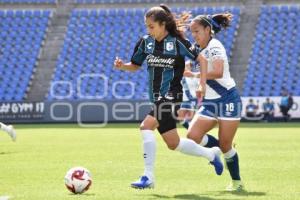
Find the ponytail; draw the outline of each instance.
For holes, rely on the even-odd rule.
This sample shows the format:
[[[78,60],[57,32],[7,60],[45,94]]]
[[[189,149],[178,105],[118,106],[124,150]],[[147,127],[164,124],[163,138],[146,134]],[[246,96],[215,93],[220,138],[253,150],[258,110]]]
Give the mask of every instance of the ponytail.
[[[219,32],[223,29],[225,29],[230,26],[230,24],[232,20],[233,15],[230,13],[219,13],[221,14],[210,15],[204,16],[206,15],[199,15],[192,20],[194,22],[198,23],[203,26],[205,27],[210,26],[211,30],[212,33],[215,34]]]
[[[214,32],[217,33],[220,31],[221,31],[222,28],[225,29],[229,27],[232,20],[233,15],[230,13],[222,13],[220,14],[216,14],[212,16],[212,20],[213,28]]]
[[[170,15],[172,15],[172,13],[170,9],[167,5],[164,4],[160,4],[159,7],[160,7],[164,10]]]

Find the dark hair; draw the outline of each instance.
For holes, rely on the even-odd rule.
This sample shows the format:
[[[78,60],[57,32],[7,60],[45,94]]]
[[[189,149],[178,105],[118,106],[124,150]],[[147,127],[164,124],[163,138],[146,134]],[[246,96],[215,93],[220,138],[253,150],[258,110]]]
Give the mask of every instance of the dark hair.
[[[159,7],[153,7],[146,12],[145,17],[148,18],[152,18],[154,22],[159,22],[160,24],[164,22],[165,22],[165,25],[166,29],[169,33],[171,35],[175,37],[184,38],[183,34],[177,28],[176,21],[174,16],[169,7],[161,3]]]
[[[216,34],[222,30],[222,28],[225,29],[230,26],[231,21],[233,16],[231,13],[219,13],[221,14],[209,15],[199,15],[192,20],[192,22],[196,22],[205,27],[210,26],[212,33]]]

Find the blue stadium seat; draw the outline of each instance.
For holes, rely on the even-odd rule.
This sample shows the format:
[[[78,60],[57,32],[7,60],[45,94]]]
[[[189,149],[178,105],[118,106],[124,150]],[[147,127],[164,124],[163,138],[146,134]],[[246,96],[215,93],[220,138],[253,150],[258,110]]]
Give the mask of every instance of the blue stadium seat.
[[[38,4],[42,4],[40,3],[47,4],[53,4],[57,3],[57,0],[0,0],[0,4],[3,3],[12,3],[10,4],[23,3]]]
[[[253,42],[251,57],[249,61],[247,76],[244,82],[243,94],[247,96],[279,96],[283,88],[287,89],[295,95],[300,95],[299,91],[297,88],[297,81],[295,78],[300,70],[300,66],[298,58],[300,57],[300,43],[298,38],[300,38],[300,23],[298,23],[300,15],[300,7],[296,6],[262,6],[260,15],[256,29],[256,36]],[[286,39],[287,34],[294,38],[291,39]],[[263,79],[266,84],[260,84]],[[249,90],[249,86],[253,88],[256,90]],[[263,76],[260,74],[264,73]]]
[[[17,101],[24,100],[33,73],[35,69],[37,60],[40,52],[42,41],[44,40],[46,29],[50,15],[50,11],[38,11],[9,10],[5,11],[0,11],[0,28],[1,26],[0,41],[1,47],[0,51],[1,55],[0,64],[1,73],[3,77],[0,81],[0,91],[5,91],[0,93],[0,101]],[[47,13],[47,18],[43,21],[42,14]]]

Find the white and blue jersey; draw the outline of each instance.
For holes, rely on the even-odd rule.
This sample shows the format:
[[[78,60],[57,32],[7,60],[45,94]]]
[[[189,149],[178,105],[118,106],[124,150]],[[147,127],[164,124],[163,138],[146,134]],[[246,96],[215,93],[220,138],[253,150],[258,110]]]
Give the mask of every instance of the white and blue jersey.
[[[216,119],[235,120],[240,119],[241,115],[241,100],[236,87],[235,81],[231,77],[229,69],[229,65],[227,56],[225,48],[219,40],[212,38],[209,42],[206,48],[201,50],[201,54],[207,59],[208,63],[208,72],[213,71],[213,62],[220,59],[224,61],[223,75],[222,78],[211,80],[207,80],[206,85],[206,93],[201,106],[198,112],[200,116]]]
[[[227,93],[227,91],[236,86],[235,81],[231,78],[229,68],[228,57],[227,59],[226,51],[224,47],[220,41],[214,38],[212,39],[211,39],[206,48],[201,50],[201,54],[207,59],[208,63],[208,72],[212,71],[213,69],[213,62],[218,59],[220,59],[224,61],[223,77],[219,79],[209,80],[207,80],[205,99],[217,99],[223,96]]]

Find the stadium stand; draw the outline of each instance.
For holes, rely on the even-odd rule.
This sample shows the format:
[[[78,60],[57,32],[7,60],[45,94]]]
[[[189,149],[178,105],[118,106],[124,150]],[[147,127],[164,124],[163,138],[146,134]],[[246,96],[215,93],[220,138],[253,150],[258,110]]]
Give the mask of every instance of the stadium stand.
[[[77,3],[82,4],[99,4],[116,3],[159,3],[187,3],[185,2],[194,3],[198,3],[202,1],[200,0],[166,0],[162,2],[161,0],[73,0]]]
[[[29,10],[10,10],[6,11],[0,11],[0,75],[1,73],[0,81],[0,100],[7,101],[17,101],[24,100],[34,71],[36,66],[38,57],[41,49],[51,14],[51,11]]]
[[[0,0],[0,4],[3,3],[3,4],[5,3],[14,4],[18,3],[18,4],[22,3],[31,4],[41,3],[52,4],[57,3],[57,0]]]
[[[300,74],[300,21],[298,20],[300,16],[300,7],[296,6],[262,6],[260,16],[256,28],[256,35],[253,41],[252,51],[248,67],[247,76],[244,81],[243,96],[280,96],[283,88],[287,89],[289,91],[294,95],[300,95],[300,82],[299,78]]]
[[[135,45],[139,38],[146,33],[143,17],[145,9],[107,9],[105,10],[74,10],[71,15],[65,40],[58,61],[57,66],[48,95],[48,100],[67,99],[73,100],[88,99],[103,99],[107,100],[116,99],[132,99],[136,100],[147,99],[147,77],[146,68],[144,67],[136,73],[131,73],[119,71],[113,69],[113,62],[116,56],[120,57],[128,61]],[[234,12],[235,17],[232,26],[218,36],[225,46],[229,55],[231,54],[239,22],[240,10],[236,7],[220,7],[216,8],[210,7],[202,7],[191,9],[193,15],[204,14],[210,14],[228,11]],[[176,13],[180,13],[186,9],[183,8],[172,8]],[[105,77],[98,75],[103,73]]]

